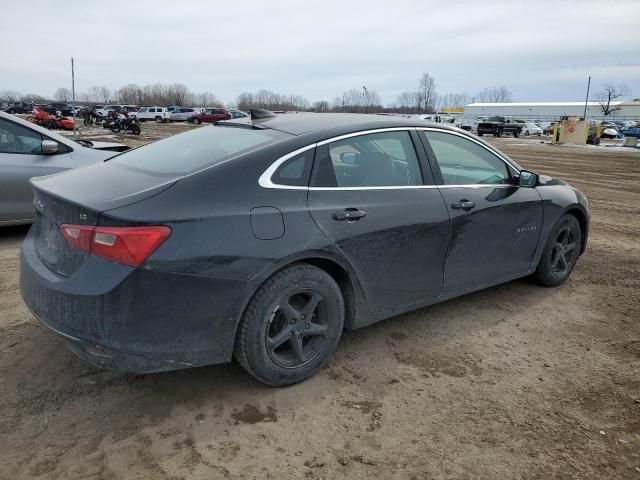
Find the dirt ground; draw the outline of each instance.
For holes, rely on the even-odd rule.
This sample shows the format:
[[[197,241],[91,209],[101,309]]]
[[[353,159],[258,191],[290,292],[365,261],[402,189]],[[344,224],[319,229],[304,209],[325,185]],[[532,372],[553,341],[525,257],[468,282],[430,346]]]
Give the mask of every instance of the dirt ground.
[[[208,479],[379,478],[410,479],[635,479],[640,475],[640,151],[608,147],[558,147],[532,139],[491,139],[526,168],[564,178],[588,194],[592,215],[590,243],[568,283],[557,289],[544,289],[523,279],[388,320],[359,331],[345,333],[335,357],[317,376],[302,384],[282,389],[265,388],[234,364],[146,376],[116,375],[92,369],[67,351],[57,337],[34,320],[23,305],[18,290],[18,250],[26,228],[0,230],[0,479]],[[144,124],[140,143],[192,127],[188,126]]]

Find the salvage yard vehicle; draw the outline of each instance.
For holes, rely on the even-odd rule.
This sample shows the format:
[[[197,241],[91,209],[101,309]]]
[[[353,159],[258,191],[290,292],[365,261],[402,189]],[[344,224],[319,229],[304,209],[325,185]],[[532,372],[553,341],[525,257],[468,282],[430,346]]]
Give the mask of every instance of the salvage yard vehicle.
[[[474,136],[451,127],[388,116],[322,113],[273,116],[270,112],[252,110],[252,124],[226,122],[197,129],[144,146],[99,163],[60,175],[32,179],[38,215],[22,246],[20,287],[23,299],[35,317],[59,334],[73,352],[99,367],[135,372],[153,372],[227,362],[234,356],[249,373],[268,385],[281,386],[303,381],[318,371],[335,351],[344,328],[355,329],[412,310],[521,277],[531,276],[546,287],[563,284],[586,247],[589,221],[586,196],[562,181],[524,170],[501,151]]]
[[[2,106],[2,110],[10,114],[25,114],[31,112],[33,108],[30,104],[23,102],[13,102]]]
[[[541,136],[543,133],[543,129],[539,126],[536,124],[532,122],[526,122],[522,124],[521,125],[521,133],[525,135],[525,136],[534,135]]]
[[[151,106],[153,107],[144,107],[135,112],[129,113],[129,116],[135,118],[140,121],[143,122],[147,120],[152,120],[157,123],[161,123],[170,121],[171,115],[167,108],[163,107]]]
[[[125,145],[114,143],[81,141],[77,142],[16,117],[0,112],[0,226],[31,223],[35,217],[34,196],[28,180],[32,177],[48,175],[92,163],[102,161],[130,148]]]
[[[477,128],[477,132],[478,136],[482,136],[484,134],[490,134],[499,137],[505,134],[517,137],[519,136],[522,130],[522,124],[509,121],[503,117],[499,116],[495,116],[478,123]]]
[[[198,113],[194,108],[183,107],[179,107],[170,112],[170,119],[172,122],[187,121],[192,117]]]
[[[62,116],[70,116],[74,113],[71,105],[64,103],[49,103],[51,104],[42,105],[40,108],[44,111],[52,115],[57,115],[58,111]]]
[[[230,113],[226,110],[222,108],[205,108],[201,113],[197,113],[189,118],[189,122],[197,124],[209,122],[211,123],[224,120],[228,120],[232,118]]]

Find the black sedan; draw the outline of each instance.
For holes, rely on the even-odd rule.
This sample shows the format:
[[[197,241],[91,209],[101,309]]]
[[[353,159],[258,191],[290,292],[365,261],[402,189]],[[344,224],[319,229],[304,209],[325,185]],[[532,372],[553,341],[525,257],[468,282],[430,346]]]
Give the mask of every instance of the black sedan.
[[[344,328],[355,329],[398,314],[528,275],[547,287],[560,285],[568,278],[586,245],[589,220],[586,196],[564,182],[521,169],[512,159],[469,133],[454,128],[389,117],[341,114],[288,114],[277,116],[255,111],[249,124],[228,123],[200,128],[127,152],[102,163],[60,174],[32,180],[38,214],[21,250],[21,291],[26,304],[38,319],[62,336],[71,350],[97,366],[125,371],[151,372],[226,362],[235,357],[247,371],[266,384],[280,386],[302,381],[318,371],[335,350]]]

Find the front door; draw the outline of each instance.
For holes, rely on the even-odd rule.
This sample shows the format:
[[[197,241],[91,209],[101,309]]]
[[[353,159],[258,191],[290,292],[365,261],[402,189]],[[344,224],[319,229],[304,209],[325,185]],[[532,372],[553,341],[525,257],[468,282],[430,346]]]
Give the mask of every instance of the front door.
[[[433,186],[425,186],[414,144],[419,139],[407,130],[394,130],[353,136],[318,146],[308,199],[309,208],[314,220],[330,241],[340,250],[357,274],[371,312],[379,312],[424,301],[439,295],[443,287],[443,271],[449,236],[449,214],[438,189]]]
[[[33,192],[29,183],[29,178],[52,174],[71,167],[71,160],[68,154],[47,155],[41,154],[41,143],[45,138],[37,132],[15,122],[0,117],[0,222],[28,221],[34,218]]]
[[[479,288],[526,273],[532,266],[539,239],[542,222],[542,200],[536,188],[519,187],[515,181],[516,169],[481,143],[461,134],[432,130],[426,130],[425,134],[431,151],[434,169],[439,177],[440,190],[451,215],[451,240],[445,268],[445,293],[452,293]]]

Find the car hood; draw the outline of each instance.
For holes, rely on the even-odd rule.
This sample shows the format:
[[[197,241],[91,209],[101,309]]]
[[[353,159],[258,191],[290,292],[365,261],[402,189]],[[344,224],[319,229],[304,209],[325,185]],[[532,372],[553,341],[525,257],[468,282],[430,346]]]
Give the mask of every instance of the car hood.
[[[123,152],[128,150],[132,147],[119,143],[111,142],[89,141],[83,141],[83,146],[96,150],[100,150],[116,152]]]
[[[538,184],[544,186],[568,186],[570,185],[566,182],[560,179],[545,175],[539,175],[539,180]]]

